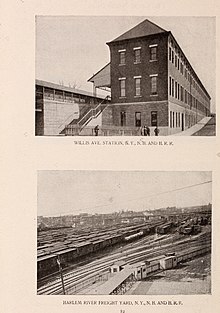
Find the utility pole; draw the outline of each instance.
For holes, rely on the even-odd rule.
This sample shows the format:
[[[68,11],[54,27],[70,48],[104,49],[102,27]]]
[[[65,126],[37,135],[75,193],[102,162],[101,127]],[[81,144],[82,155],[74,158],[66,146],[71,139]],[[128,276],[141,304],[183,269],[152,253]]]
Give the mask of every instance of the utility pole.
[[[63,275],[62,268],[59,256],[57,256],[57,263],[58,265],[61,278],[62,287],[63,291],[64,296],[65,294],[65,289]]]

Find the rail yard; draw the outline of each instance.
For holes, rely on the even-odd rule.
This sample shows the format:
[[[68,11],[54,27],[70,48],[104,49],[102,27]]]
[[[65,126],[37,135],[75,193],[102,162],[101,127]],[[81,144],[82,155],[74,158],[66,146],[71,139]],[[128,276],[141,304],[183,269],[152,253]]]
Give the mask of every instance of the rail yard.
[[[125,224],[103,225],[77,228],[71,227],[63,227],[38,230],[37,245],[37,294],[42,295],[77,294],[130,294],[138,282],[148,280],[162,272],[175,269],[177,273],[182,264],[211,253],[211,211],[198,211],[193,213],[178,214],[170,216],[155,216],[148,220],[144,221]],[[145,294],[142,287],[141,293]]]

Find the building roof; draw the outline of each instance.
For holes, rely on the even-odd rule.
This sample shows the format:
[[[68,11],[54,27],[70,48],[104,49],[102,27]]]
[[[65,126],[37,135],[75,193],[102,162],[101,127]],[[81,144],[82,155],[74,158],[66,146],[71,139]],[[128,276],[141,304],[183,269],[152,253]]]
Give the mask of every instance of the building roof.
[[[88,82],[93,82],[95,86],[95,87],[99,88],[104,87],[110,88],[111,87],[110,72],[110,62],[103,67],[90,78],[89,77]]]
[[[131,268],[127,268],[120,272],[119,272],[103,284],[99,286],[96,288],[94,293],[96,294],[103,295],[108,295],[110,294],[122,283],[133,273],[133,269]]]
[[[35,84],[41,86],[54,89],[65,91],[80,95],[92,97],[94,98],[94,95],[91,93],[83,90],[77,89],[74,88],[61,85],[49,82],[37,79],[35,80]],[[97,98],[99,98],[104,99],[105,97],[101,95],[98,95]]]
[[[57,256],[55,254],[51,254],[49,255],[41,256],[37,258],[37,262],[38,262],[52,258],[55,258]]]
[[[135,38],[147,36],[151,35],[156,34],[167,32],[167,31],[155,24],[147,19],[146,19],[140,23],[126,32],[110,42],[109,43],[117,42],[118,41],[127,40]]]
[[[127,263],[126,262],[122,260],[121,261],[117,261],[111,266],[123,266]]]

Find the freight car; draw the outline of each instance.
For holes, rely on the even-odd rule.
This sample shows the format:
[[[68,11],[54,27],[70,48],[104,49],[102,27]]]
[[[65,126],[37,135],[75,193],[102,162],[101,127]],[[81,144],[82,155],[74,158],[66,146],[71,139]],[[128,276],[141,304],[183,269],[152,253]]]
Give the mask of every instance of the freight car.
[[[181,234],[188,235],[199,234],[197,233],[201,232],[201,226],[197,225],[192,225],[188,224],[186,225],[182,225],[178,228],[178,232]]]
[[[160,271],[160,263],[157,261],[149,262],[145,261],[147,262],[142,262],[135,264],[134,269],[134,275],[137,280],[141,280],[146,278],[149,274],[157,272],[159,269]]]
[[[143,231],[141,231],[139,232],[128,236],[124,236],[126,237],[124,238],[126,242],[129,241],[135,240],[143,236]]]
[[[57,256],[59,256],[62,267],[66,267],[75,260],[79,260],[81,257],[85,257],[102,250],[107,247],[120,243],[122,243],[124,239],[124,235],[114,235],[106,238],[99,239],[92,241],[94,242],[88,241],[80,241],[79,239],[77,243],[68,244],[68,249],[59,244],[51,249],[52,254],[40,256],[37,260],[38,278],[39,279],[55,272],[58,270],[56,259],[57,261]]]
[[[57,271],[58,270],[57,257],[55,254],[45,256],[41,257],[40,256],[37,260],[37,278],[39,279]]]
[[[92,254],[103,250],[108,247],[134,240],[139,238],[150,232],[150,227],[145,226],[143,230],[138,231],[129,230],[128,232],[124,232],[124,234],[116,234],[95,236],[88,241],[83,240],[81,237],[76,240],[68,240],[65,246],[64,244],[59,242],[47,251],[48,257],[44,260],[45,255],[41,254],[37,261],[38,267],[38,277],[40,278],[53,273],[58,270],[56,260],[58,255],[59,256],[62,267],[66,267],[74,261],[78,261],[82,257],[86,257]]]
[[[171,229],[173,225],[170,221],[169,223],[164,224],[156,227],[156,232],[159,234],[164,234],[171,230]]]
[[[209,252],[211,248],[209,247],[203,247],[199,248],[189,249],[180,253],[176,256],[177,255],[169,256],[165,256],[160,259],[154,261],[148,262],[147,261],[134,264],[132,266],[128,265],[127,266],[127,267],[131,267],[133,270],[134,275],[137,280],[141,280],[146,278],[150,275],[159,271],[175,268],[180,262],[184,262],[191,259],[205,254]]]
[[[69,264],[70,263],[77,258],[77,249],[75,248],[71,248],[73,249],[68,249],[57,252],[56,251],[56,256],[60,258],[59,259],[63,267],[67,267]]]

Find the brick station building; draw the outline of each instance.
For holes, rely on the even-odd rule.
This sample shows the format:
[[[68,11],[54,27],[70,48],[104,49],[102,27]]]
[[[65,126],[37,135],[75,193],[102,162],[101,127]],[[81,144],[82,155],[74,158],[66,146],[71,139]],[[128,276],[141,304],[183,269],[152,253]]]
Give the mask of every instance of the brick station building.
[[[205,117],[210,115],[210,96],[179,45],[170,31],[166,31],[148,20],[144,21],[107,44],[110,50],[110,62],[88,80],[94,84],[94,89],[107,86],[111,88],[111,104],[102,113],[102,126],[131,127],[140,127],[145,125],[151,128],[151,133],[156,126],[160,129],[160,135],[168,135],[183,131],[197,123]]]

